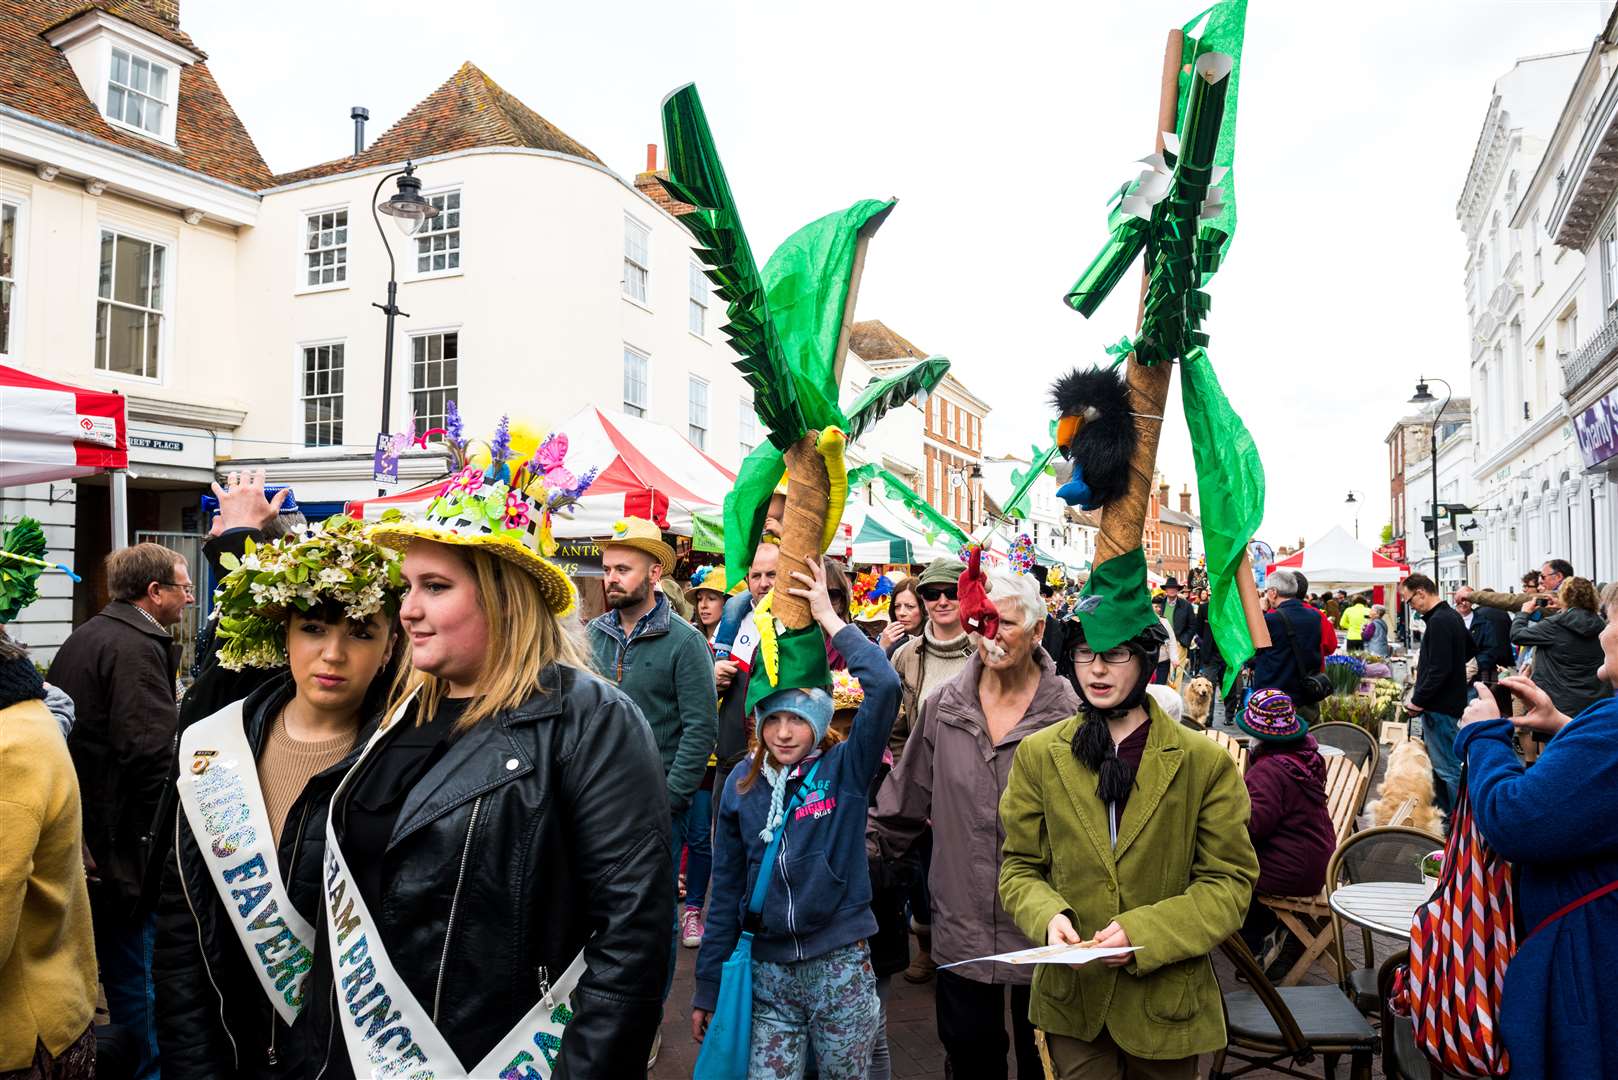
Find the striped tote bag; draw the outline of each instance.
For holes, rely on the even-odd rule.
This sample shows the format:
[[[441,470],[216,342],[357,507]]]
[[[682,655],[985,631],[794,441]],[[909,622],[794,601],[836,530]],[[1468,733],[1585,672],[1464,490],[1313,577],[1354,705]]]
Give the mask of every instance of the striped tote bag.
[[[1408,964],[1394,990],[1394,1008],[1412,1022],[1416,1042],[1431,1063],[1448,1075],[1463,1077],[1508,1077],[1510,1067],[1499,1024],[1505,974],[1517,946],[1511,866],[1488,846],[1477,828],[1470,806],[1463,766],[1442,875],[1433,897],[1415,911],[1412,926]]]

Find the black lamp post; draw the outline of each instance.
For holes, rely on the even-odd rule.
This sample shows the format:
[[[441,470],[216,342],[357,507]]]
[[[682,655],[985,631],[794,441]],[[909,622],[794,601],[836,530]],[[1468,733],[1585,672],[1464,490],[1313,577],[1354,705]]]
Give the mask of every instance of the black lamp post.
[[[386,305],[372,303],[385,313],[386,327],[380,433],[384,435],[391,434],[391,387],[393,364],[394,323],[397,316],[410,317],[399,309],[396,302],[397,294],[396,265],[387,234],[382,228],[378,212],[391,216],[401,233],[408,237],[416,233],[423,224],[439,213],[438,209],[420,195],[421,181],[415,176],[413,163],[407,161],[404,169],[384,176],[379,182],[373,195],[373,216],[388,256],[390,268]],[[398,176],[396,193],[378,206],[377,201],[384,183]],[[379,490],[379,495],[387,494],[384,488]]]
[[[1438,429],[1443,412],[1452,397],[1452,389],[1446,380],[1435,378],[1430,381],[1443,384],[1446,389],[1446,396],[1434,415],[1430,431],[1431,464],[1433,497],[1432,502],[1432,536],[1434,579],[1435,587],[1439,587],[1438,514],[1438,465],[1437,461]],[[1408,401],[1413,404],[1426,405],[1439,400],[1429,391],[1429,381],[1423,376],[1419,376],[1415,394]]]
[[[1359,540],[1358,519],[1358,502],[1364,497],[1364,493],[1360,492],[1355,489],[1350,489],[1344,503],[1355,507],[1354,512],[1354,531],[1355,539]],[[1359,496],[1358,500],[1355,496]]]

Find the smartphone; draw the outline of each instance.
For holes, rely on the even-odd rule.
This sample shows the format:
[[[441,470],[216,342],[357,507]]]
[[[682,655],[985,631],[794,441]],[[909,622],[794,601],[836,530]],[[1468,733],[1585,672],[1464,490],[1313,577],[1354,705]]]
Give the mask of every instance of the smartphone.
[[[1508,717],[1513,714],[1512,695],[1509,689],[1499,684],[1494,684],[1490,688],[1502,717]]]

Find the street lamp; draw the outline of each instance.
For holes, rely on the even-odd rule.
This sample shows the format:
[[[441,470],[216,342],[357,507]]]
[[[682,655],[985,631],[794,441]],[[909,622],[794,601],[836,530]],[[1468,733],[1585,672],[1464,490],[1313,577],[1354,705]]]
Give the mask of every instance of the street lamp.
[[[1437,455],[1438,441],[1438,428],[1444,411],[1451,399],[1452,389],[1446,380],[1435,378],[1430,381],[1442,383],[1446,389],[1446,395],[1435,413],[1430,430],[1430,442],[1433,498],[1432,503],[1432,535],[1434,582],[1436,588],[1439,580],[1438,467]],[[1427,377],[1418,375],[1415,394],[1408,400],[1410,404],[1426,405],[1438,400],[1430,391]]]
[[[388,257],[390,269],[386,305],[372,303],[385,313],[386,325],[380,435],[390,435],[391,387],[393,366],[394,323],[397,316],[410,317],[399,309],[396,302],[397,294],[396,265],[387,234],[382,227],[378,213],[390,215],[401,233],[408,237],[415,233],[440,210],[420,195],[421,181],[414,174],[414,164],[407,161],[404,169],[384,176],[379,182],[373,194],[373,217]],[[380,205],[376,202],[385,183],[396,176],[398,180],[395,194]],[[386,488],[381,488],[378,495],[386,495]]]
[[[1354,489],[1350,489],[1345,500],[1346,504],[1354,506],[1354,519],[1355,539],[1359,540],[1358,521],[1358,502],[1364,498],[1364,493]],[[1355,498],[1358,494],[1359,498]]]

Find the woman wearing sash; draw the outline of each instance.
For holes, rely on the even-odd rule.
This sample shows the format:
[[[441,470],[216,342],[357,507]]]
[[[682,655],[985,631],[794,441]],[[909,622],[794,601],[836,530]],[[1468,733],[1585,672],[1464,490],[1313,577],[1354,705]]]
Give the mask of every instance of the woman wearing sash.
[[[256,669],[273,673],[243,701],[223,708],[186,729],[181,738],[175,844],[164,874],[154,961],[159,1039],[165,1078],[312,1077],[314,1051],[296,1017],[302,1007],[318,918],[327,804],[335,787],[376,725],[392,674],[394,624],[401,584],[398,553],[369,542],[359,522],[336,517],[306,537],[290,536],[224,560],[230,569],[217,592],[217,663],[229,670]]]
[[[308,1019],[323,1047],[323,1079],[404,1075],[623,1078],[644,1076],[672,951],[674,892],[661,759],[644,719],[626,695],[589,671],[585,653],[561,621],[577,604],[569,577],[547,559],[547,499],[528,462],[514,462],[498,451],[488,469],[464,468],[420,518],[383,521],[374,539],[404,550],[405,593],[400,612],[408,649],[399,691],[380,730],[333,798],[328,835],[324,918]]]

